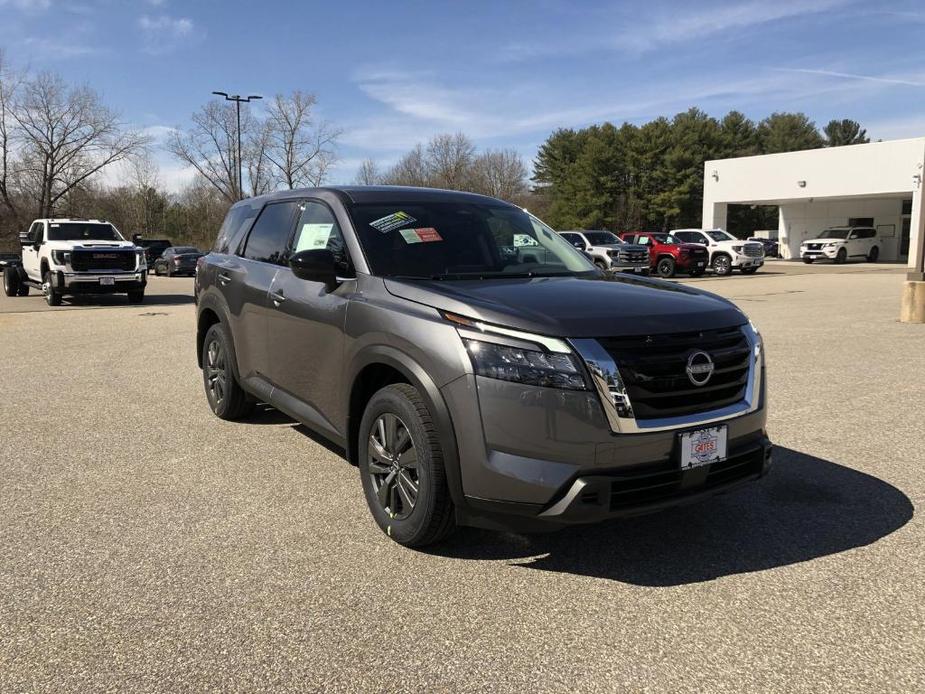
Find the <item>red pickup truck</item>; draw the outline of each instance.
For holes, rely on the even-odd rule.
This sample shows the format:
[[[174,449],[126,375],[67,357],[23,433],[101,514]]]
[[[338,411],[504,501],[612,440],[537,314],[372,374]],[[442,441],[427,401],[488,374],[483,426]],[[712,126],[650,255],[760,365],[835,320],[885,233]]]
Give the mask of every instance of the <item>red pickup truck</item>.
[[[624,232],[617,235],[626,242],[644,245],[648,247],[650,256],[650,269],[662,277],[672,277],[677,272],[684,272],[693,277],[698,277],[704,273],[709,263],[709,253],[706,247],[700,244],[682,242],[668,233],[658,232]]]

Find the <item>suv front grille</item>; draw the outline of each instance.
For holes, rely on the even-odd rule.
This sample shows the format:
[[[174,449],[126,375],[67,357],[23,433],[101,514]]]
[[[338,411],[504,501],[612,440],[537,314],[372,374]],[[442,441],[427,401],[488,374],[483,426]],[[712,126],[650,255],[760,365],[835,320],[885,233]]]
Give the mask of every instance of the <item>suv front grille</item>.
[[[763,256],[763,247],[759,244],[752,243],[748,243],[744,245],[744,255],[752,257],[759,257]]]
[[[137,255],[134,250],[109,249],[105,250],[76,250],[71,253],[71,265],[74,270],[80,272],[106,270],[114,270],[131,271],[136,268],[136,259]]]
[[[810,243],[808,244],[807,245],[807,249],[812,250],[820,250],[823,244],[819,243]]]
[[[735,328],[674,334],[621,338],[597,338],[600,344],[614,360],[626,387],[626,391],[637,419],[649,419],[697,414],[731,405],[745,399],[750,373],[750,345],[743,330]],[[709,355],[714,365],[714,370],[708,381],[702,386],[695,385],[687,374],[688,358],[695,352],[703,352]]]
[[[615,511],[668,501],[672,499],[730,485],[742,480],[761,474],[764,462],[764,454],[760,448],[709,465],[704,483],[690,486],[682,486],[683,477],[686,473],[675,467],[671,469],[651,469],[633,474],[615,476],[611,484],[610,510]]]

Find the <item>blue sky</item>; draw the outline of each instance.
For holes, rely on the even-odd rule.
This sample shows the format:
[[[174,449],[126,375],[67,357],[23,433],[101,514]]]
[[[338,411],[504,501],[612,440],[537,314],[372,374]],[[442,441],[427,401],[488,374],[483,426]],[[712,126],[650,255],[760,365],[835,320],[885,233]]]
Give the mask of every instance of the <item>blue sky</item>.
[[[531,161],[538,145],[557,127],[579,127],[604,120],[640,122],[697,106],[716,116],[737,108],[756,120],[776,110],[803,110],[821,125],[834,117],[859,119],[874,140],[925,135],[925,9],[920,2],[862,2],[847,0],[748,0],[739,3],[697,2],[586,2],[559,0],[468,2],[305,2],[193,0],[0,0],[0,45],[16,65],[56,71],[70,81],[89,83],[130,123],[161,139],[170,127],[183,126],[213,90],[267,95],[299,89],[317,94],[318,115],[343,130],[333,182],[351,182],[360,161],[368,156],[386,167],[416,143],[438,132],[464,131],[481,147],[514,147]],[[189,175],[161,152],[162,181],[175,188]]]

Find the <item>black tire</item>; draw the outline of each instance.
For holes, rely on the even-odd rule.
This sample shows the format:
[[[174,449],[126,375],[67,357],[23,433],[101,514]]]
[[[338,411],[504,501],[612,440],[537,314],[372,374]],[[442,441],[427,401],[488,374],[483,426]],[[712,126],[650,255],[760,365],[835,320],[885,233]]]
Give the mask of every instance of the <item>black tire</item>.
[[[608,269],[607,265],[602,261],[600,260],[594,260],[594,263],[601,271],[606,272]]]
[[[141,290],[128,292],[127,297],[130,304],[139,304],[143,303],[145,294],[144,289]]]
[[[30,286],[24,283],[21,283],[16,296],[23,297],[29,296],[30,292]]]
[[[371,514],[382,531],[399,544],[409,547],[421,547],[441,541],[450,535],[455,528],[454,509],[446,479],[444,456],[435,424],[427,406],[417,389],[407,384],[394,384],[385,387],[375,393],[367,404],[359,429],[359,467],[364,491]],[[389,441],[388,432],[380,422],[394,421],[394,433]],[[381,452],[393,448],[388,457],[379,457],[374,441]],[[414,464],[401,463],[407,456]],[[403,439],[400,433],[403,429],[408,436]],[[416,492],[412,498],[409,492],[416,488]]]
[[[674,277],[676,265],[673,258],[665,256],[658,259],[656,267],[656,271],[659,276],[665,278],[669,278]]]
[[[230,339],[223,323],[216,323],[211,326],[207,332],[203,343],[201,367],[208,404],[215,415],[222,419],[232,421],[245,417],[253,411],[254,403],[247,395],[236,379],[231,360]]]
[[[18,269],[14,267],[5,267],[3,273],[3,278],[4,292],[7,297],[19,296],[21,289],[21,278]]]
[[[46,302],[50,306],[60,306],[62,297],[60,293],[54,290],[52,283],[52,276],[50,271],[46,271],[43,276],[43,287],[42,287]]]
[[[730,256],[723,253],[718,253],[712,258],[711,265],[716,275],[721,276],[729,276],[732,272],[732,262]]]
[[[742,268],[741,271],[742,274],[750,275],[754,274],[758,271],[759,267],[760,266],[754,266],[752,267]]]
[[[845,248],[841,248],[837,253],[834,262],[837,264],[842,264],[846,262],[847,258],[847,252]]]
[[[155,263],[155,265],[153,267],[153,271],[155,276],[160,276],[159,267],[157,263]]]
[[[868,262],[877,262],[879,255],[879,247],[874,246],[867,257]]]
[[[694,278],[701,277],[705,273],[705,269],[699,268],[693,268],[688,271],[689,277]]]
[[[810,257],[805,257],[804,256],[803,261],[805,264],[811,264],[814,262],[814,258]]]

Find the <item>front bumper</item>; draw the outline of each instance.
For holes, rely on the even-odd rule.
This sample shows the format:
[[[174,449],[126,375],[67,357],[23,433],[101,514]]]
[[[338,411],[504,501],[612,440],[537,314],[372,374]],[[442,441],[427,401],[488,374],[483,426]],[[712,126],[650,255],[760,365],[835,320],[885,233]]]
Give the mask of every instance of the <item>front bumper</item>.
[[[801,247],[800,252],[801,258],[822,259],[834,259],[838,252],[838,247],[815,249],[809,249],[805,247]]]
[[[647,273],[651,269],[648,261],[637,263],[632,263],[622,262],[615,259],[611,259],[610,270],[616,272],[632,272]]]
[[[742,254],[738,254],[733,257],[732,267],[737,268],[761,267],[764,263],[764,257],[750,256]]]
[[[53,273],[54,288],[66,294],[100,294],[123,293],[141,290],[145,288],[147,280],[147,269],[143,267],[133,272],[115,272],[81,273],[58,271]]]

